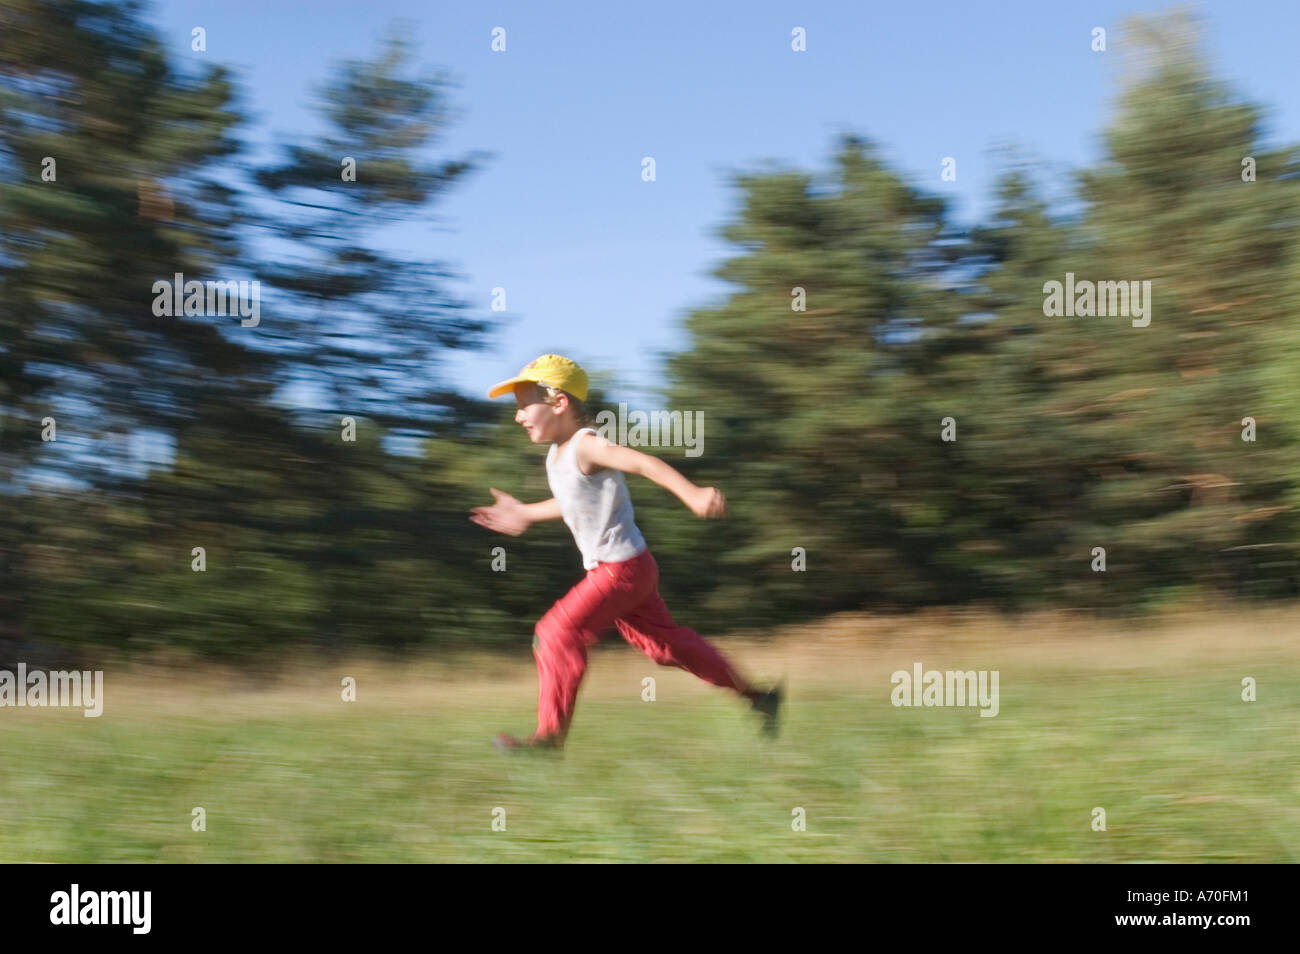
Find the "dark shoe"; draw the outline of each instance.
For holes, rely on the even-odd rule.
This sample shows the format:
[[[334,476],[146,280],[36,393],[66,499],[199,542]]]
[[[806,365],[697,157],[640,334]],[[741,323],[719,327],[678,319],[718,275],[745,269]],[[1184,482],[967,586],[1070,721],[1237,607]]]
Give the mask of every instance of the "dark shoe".
[[[493,743],[497,748],[503,751],[530,751],[543,750],[558,751],[562,750],[562,742],[554,738],[544,738],[532,737],[522,740],[504,732],[497,735]]]
[[[752,708],[762,716],[762,733],[769,737],[776,737],[778,730],[778,719],[785,686],[778,684],[754,697],[751,703]]]

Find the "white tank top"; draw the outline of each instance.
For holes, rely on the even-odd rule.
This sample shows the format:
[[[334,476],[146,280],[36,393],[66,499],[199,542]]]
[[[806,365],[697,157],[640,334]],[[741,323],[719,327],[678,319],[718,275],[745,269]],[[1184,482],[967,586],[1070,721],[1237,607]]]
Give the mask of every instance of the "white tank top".
[[[593,428],[583,428],[575,433],[561,455],[557,453],[557,444],[551,444],[546,461],[548,483],[582,555],[585,569],[593,569],[601,562],[621,562],[637,556],[646,549],[646,544],[634,521],[633,510],[622,471],[604,468],[590,475],[582,474],[576,460],[576,449],[582,433],[597,433]]]

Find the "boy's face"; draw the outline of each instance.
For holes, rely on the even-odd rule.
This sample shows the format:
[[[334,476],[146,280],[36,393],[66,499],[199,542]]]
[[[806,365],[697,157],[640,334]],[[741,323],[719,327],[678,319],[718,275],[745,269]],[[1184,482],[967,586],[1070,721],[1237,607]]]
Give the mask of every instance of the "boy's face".
[[[523,426],[532,443],[555,442],[558,423],[567,403],[563,398],[554,406],[547,404],[544,399],[545,394],[540,387],[532,383],[521,383],[516,385],[514,391],[517,403],[516,422]]]

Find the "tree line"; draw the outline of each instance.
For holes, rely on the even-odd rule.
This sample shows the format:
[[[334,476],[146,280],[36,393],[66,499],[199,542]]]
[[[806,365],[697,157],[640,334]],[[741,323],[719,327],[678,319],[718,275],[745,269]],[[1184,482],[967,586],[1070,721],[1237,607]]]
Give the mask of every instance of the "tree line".
[[[426,255],[396,254],[386,236],[420,219],[466,175],[491,173],[486,153],[430,161],[449,114],[446,76],[417,72],[412,49],[394,38],[368,60],[338,65],[322,89],[324,134],[283,142],[269,160],[251,148],[241,92],[225,68],[183,69],[135,4],[0,1],[0,644],[141,650],[177,648],[223,658],[305,644],[328,649],[527,644],[533,622],[582,570],[562,524],[496,538],[466,518],[493,485],[530,500],[548,496],[539,449],[525,444],[505,405],[462,395],[445,383],[448,364],[492,339],[494,319],[446,290],[449,266]],[[1204,592],[1246,599],[1294,599],[1300,579],[1297,542],[1300,259],[1297,148],[1268,148],[1260,108],[1241,100],[1167,20],[1132,31],[1153,68],[1131,81],[1106,128],[1104,160],[1077,173],[1068,206],[1053,208],[1035,164],[1007,156],[993,213],[974,229],[956,226],[947,200],[891,169],[868,139],[841,136],[824,174],[793,170],[736,175],[737,213],[719,231],[734,251],[715,271],[733,289],[723,303],[688,315],[688,346],[667,358],[663,405],[707,422],[701,454],[653,447],[694,480],[725,491],[732,518],[704,525],[651,485],[632,487],[640,522],[663,568],[667,601],[700,630],[751,628],[837,611],[953,604],[1130,611]],[[155,282],[173,277],[258,282],[262,320],[155,316]],[[1146,325],[1122,315],[1063,314],[1046,306],[1051,282],[1145,288]],[[621,395],[595,393],[593,409],[616,407]]]

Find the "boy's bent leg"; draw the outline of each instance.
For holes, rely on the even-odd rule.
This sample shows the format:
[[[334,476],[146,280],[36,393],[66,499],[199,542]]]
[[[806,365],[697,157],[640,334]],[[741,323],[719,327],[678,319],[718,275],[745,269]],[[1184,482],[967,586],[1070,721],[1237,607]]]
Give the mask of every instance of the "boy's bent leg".
[[[550,609],[536,625],[533,649],[539,673],[538,724],[534,738],[561,741],[567,734],[573,715],[578,691],[587,663],[587,646],[597,641],[602,631],[610,627],[618,616],[626,611],[627,589],[614,586],[615,578],[602,568],[603,572],[591,571]]]
[[[733,690],[752,700],[758,694],[733,668],[722,654],[691,628],[679,625],[674,621],[657,589],[641,604],[618,619],[616,625],[623,637],[657,663],[683,669],[714,685]]]
[[[533,646],[539,676],[537,729],[534,738],[561,739],[566,735],[576,701],[577,692],[587,665],[587,635],[570,628],[559,620],[552,618],[554,608],[536,625]]]

